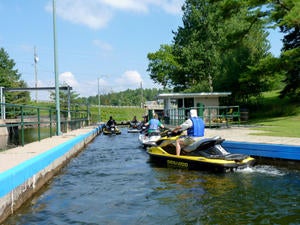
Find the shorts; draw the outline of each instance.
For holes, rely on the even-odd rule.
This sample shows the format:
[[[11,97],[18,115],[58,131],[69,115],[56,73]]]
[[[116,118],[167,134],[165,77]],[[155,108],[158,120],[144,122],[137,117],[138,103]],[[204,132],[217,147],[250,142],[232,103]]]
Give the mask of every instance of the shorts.
[[[184,136],[180,138],[180,143],[181,141],[182,145],[187,146],[195,142],[195,141],[192,137],[186,136]]]

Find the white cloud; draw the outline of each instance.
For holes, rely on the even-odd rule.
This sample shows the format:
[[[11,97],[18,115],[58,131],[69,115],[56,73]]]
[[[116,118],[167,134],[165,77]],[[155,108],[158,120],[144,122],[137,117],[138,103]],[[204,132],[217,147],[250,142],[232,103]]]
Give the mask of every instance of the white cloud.
[[[66,20],[76,24],[80,24],[85,25],[93,29],[99,29],[105,27],[111,19],[113,15],[111,9],[102,4],[102,2],[98,0],[66,0],[62,1],[56,1],[56,14]],[[52,11],[52,4],[49,2],[45,9],[48,11]]]
[[[130,11],[146,12],[148,11],[147,2],[148,1],[138,0],[102,0],[103,4],[107,5],[115,9]]]
[[[77,24],[81,24],[89,27],[93,29],[100,29],[106,27],[109,22],[118,11],[129,11],[145,13],[149,12],[151,7],[158,7],[164,10],[166,13],[175,14],[181,13],[181,7],[185,0],[64,0],[62,1],[56,1],[56,14],[62,18],[73,23]],[[52,1],[47,3],[46,10],[48,11],[52,11]]]
[[[61,73],[59,76],[59,79],[60,83],[65,83],[74,88],[78,87],[79,85],[79,84],[72,73],[70,72],[63,72],[65,73]]]
[[[109,44],[100,40],[93,40],[93,44],[98,47],[102,50],[107,51],[112,51],[113,47]]]
[[[183,0],[174,0],[160,1],[158,0],[158,2],[160,2],[162,8],[167,12],[173,14],[181,14],[182,12],[181,8],[184,2]]]
[[[138,71],[132,70],[128,70],[130,71],[126,71],[121,77],[116,80],[117,85],[120,87],[134,88],[134,89],[138,88],[141,82],[142,82],[142,78]]]

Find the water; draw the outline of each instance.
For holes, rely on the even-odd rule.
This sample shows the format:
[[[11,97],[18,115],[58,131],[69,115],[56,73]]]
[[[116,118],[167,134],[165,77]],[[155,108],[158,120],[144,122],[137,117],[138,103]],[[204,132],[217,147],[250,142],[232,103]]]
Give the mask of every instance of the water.
[[[258,165],[251,169],[241,170],[233,173],[219,174],[200,171],[190,171],[177,169],[156,167],[148,162],[149,157],[143,149],[139,147],[138,134],[127,134],[125,128],[120,135],[111,137],[102,135],[97,137],[82,153],[75,158],[40,192],[5,222],[5,224],[100,224],[112,225],[135,224],[151,225],[166,224],[178,225],[213,224],[300,224],[300,171],[264,165]]]
[[[10,127],[9,130],[9,135],[3,136],[2,134],[0,137],[0,151],[3,150],[14,148],[18,146],[22,145],[22,133],[21,129],[17,129],[17,127]],[[34,142],[39,140],[38,133],[38,128],[28,128],[24,129],[24,145],[29,143]],[[40,130],[40,137],[41,141],[42,139],[50,137],[50,128],[48,127],[41,127]],[[57,129],[52,127],[52,128],[51,132],[53,137],[55,134],[56,130]]]

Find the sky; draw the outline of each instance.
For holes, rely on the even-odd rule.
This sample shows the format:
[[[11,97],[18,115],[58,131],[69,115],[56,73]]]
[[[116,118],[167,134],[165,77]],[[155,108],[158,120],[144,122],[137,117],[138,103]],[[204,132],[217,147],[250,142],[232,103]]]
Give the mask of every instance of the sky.
[[[147,53],[158,51],[161,44],[171,44],[174,36],[172,32],[182,25],[182,14],[181,7],[185,0],[55,0],[56,16],[55,25],[56,29],[56,58],[60,84],[68,84],[82,97],[94,96],[98,94],[98,83],[100,94],[123,91],[128,89],[145,88],[162,88],[157,84],[153,83],[147,71],[148,65]],[[38,87],[55,87],[54,60],[53,9],[53,0],[1,0],[0,5],[0,45],[15,62],[22,79],[32,88],[37,83]],[[276,31],[270,31],[271,52],[277,57],[280,53],[282,36]],[[38,100],[49,98],[49,92],[43,91],[38,94]]]

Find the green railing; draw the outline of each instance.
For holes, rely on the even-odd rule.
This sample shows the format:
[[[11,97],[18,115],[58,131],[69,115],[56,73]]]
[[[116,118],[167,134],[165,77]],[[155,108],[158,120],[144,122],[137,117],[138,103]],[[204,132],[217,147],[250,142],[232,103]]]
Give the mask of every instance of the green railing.
[[[200,107],[193,107],[193,109],[196,109],[199,117],[200,117],[205,121],[206,127],[218,127],[229,126],[234,124],[238,125],[242,122],[246,122],[246,118],[243,116],[241,117],[240,106],[202,106]],[[175,126],[180,124],[184,122],[188,118],[189,112],[191,108],[173,108],[175,109],[170,109],[165,112],[164,117],[164,123]]]
[[[4,103],[0,103],[1,107],[0,118],[1,118],[0,129],[4,127],[10,130],[13,128],[21,131],[20,145],[24,146],[24,133],[27,128],[37,128],[37,138],[39,142],[41,139],[41,127],[49,127],[49,137],[53,136],[56,130],[56,109],[52,107],[44,107],[25,105],[20,105]],[[89,125],[90,119],[90,114],[88,105],[86,109],[82,109],[76,105],[75,109],[69,110],[61,110],[60,116],[61,118],[61,126],[62,132],[65,132]]]

